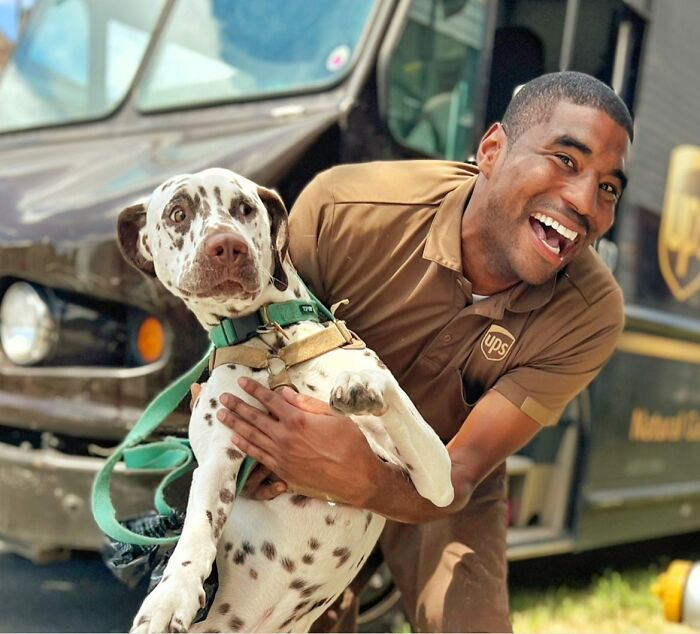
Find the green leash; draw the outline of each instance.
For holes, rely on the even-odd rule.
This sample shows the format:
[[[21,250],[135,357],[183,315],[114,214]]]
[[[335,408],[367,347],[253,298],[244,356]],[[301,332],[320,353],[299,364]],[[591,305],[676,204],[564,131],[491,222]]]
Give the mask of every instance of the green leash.
[[[161,515],[170,515],[175,512],[165,501],[164,490],[169,484],[194,467],[194,458],[187,439],[171,437],[152,443],[142,444],[176,408],[189,392],[191,385],[198,380],[207,364],[212,351],[216,348],[234,345],[253,337],[259,328],[275,323],[283,327],[307,320],[319,321],[335,319],[331,312],[308,291],[313,300],[293,300],[267,306],[252,314],[236,320],[225,319],[209,335],[211,344],[202,358],[188,371],[182,375],[157,395],[147,407],[122,442],[115,448],[98,473],[93,484],[91,500],[93,516],[101,530],[110,537],[121,542],[143,546],[171,544],[177,542],[179,536],[156,538],[133,532],[119,522],[111,499],[110,488],[112,472],[122,458],[128,468],[172,470],[162,481],[156,491],[154,505]],[[241,467],[237,481],[236,494],[240,493],[256,463],[254,459],[246,457]]]

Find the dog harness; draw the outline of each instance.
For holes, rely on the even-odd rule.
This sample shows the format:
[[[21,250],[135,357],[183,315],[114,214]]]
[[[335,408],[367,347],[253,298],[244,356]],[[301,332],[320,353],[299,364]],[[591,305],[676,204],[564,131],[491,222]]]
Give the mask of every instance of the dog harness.
[[[116,518],[116,512],[111,499],[111,477],[115,467],[122,459],[127,468],[170,470],[156,489],[154,504],[157,512],[166,517],[174,516],[175,510],[165,501],[164,490],[169,484],[194,467],[194,458],[187,438],[168,437],[152,443],[142,444],[175,409],[189,392],[191,385],[197,381],[208,364],[210,371],[224,363],[237,363],[256,369],[269,369],[268,384],[272,390],[288,386],[296,390],[288,375],[287,369],[336,348],[364,348],[364,343],[345,326],[344,322],[336,320],[333,313],[338,304],[330,311],[309,292],[312,300],[295,300],[264,306],[255,313],[235,320],[225,319],[209,333],[211,343],[205,355],[188,371],[173,382],[153,399],[124,439],[109,456],[95,478],[91,499],[93,516],[101,530],[112,539],[129,544],[144,546],[174,544],[179,536],[151,537],[130,530]],[[282,328],[307,320],[331,322],[322,331],[272,352],[241,344],[264,330],[275,329],[283,333]],[[236,494],[240,493],[257,461],[246,456],[239,472]]]

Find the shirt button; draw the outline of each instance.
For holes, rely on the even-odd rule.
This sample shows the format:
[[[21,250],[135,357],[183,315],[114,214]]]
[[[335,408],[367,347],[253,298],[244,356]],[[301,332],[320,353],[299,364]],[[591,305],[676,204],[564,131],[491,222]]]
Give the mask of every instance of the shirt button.
[[[451,342],[453,338],[451,334],[444,334],[442,338],[444,342],[448,342],[447,343]]]

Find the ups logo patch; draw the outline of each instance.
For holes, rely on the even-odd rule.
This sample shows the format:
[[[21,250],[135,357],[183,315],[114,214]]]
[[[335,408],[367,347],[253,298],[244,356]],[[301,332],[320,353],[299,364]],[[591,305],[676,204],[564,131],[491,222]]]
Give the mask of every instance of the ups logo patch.
[[[675,299],[684,302],[700,290],[700,147],[686,145],[675,148],[671,154],[663,211],[659,233],[658,251],[659,265],[664,279]]]
[[[494,324],[490,327],[481,340],[480,348],[485,358],[491,361],[502,361],[507,356],[515,341],[515,338],[509,331],[502,327]]]

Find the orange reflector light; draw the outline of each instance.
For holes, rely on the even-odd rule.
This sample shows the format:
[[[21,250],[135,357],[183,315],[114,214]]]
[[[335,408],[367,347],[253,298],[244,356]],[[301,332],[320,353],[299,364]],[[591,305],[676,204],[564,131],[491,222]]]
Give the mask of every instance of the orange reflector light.
[[[164,347],[164,331],[161,322],[153,316],[147,318],[140,324],[137,335],[137,350],[142,359],[146,363],[151,363],[157,361],[163,353]]]

